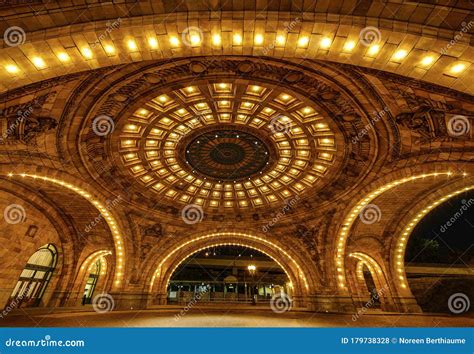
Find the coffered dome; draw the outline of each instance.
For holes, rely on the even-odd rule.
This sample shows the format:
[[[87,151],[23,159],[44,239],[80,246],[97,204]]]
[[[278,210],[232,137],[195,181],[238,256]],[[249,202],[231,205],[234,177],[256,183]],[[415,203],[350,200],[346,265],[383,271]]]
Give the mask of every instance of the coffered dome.
[[[127,116],[127,120],[121,129],[118,149],[121,161],[121,168],[127,171],[128,175],[160,198],[164,197],[170,201],[186,204],[194,204],[216,208],[240,208],[259,207],[285,200],[314,187],[333,168],[337,146],[335,136],[328,121],[311,102],[291,91],[285,91],[264,83],[229,80],[212,80],[200,84],[192,83],[160,92]]]

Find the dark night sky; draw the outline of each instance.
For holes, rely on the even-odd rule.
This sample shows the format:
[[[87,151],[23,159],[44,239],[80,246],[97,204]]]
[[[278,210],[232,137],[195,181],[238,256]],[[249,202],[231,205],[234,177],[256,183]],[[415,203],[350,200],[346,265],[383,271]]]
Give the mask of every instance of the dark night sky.
[[[474,267],[474,191],[469,191],[447,201],[433,210],[427,215],[423,219],[415,228],[409,240],[405,260],[406,262],[423,263],[468,264]],[[449,220],[454,217],[457,212],[461,212],[461,208],[464,204],[468,209],[449,226],[445,225]]]

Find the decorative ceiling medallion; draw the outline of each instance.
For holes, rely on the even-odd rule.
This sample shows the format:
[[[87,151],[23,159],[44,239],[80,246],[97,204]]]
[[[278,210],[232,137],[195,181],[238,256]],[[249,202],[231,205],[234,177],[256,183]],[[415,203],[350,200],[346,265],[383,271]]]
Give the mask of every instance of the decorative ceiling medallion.
[[[221,181],[235,181],[244,179],[257,174],[262,174],[264,169],[269,163],[269,150],[264,142],[255,136],[243,131],[235,130],[215,130],[199,135],[186,147],[185,156],[186,162],[189,163],[193,170],[205,176]]]

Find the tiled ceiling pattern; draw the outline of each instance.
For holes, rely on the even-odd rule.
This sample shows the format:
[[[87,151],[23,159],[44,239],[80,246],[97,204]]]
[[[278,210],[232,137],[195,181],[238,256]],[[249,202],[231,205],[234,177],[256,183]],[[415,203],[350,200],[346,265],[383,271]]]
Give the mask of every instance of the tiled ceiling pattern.
[[[122,167],[150,192],[166,198],[169,202],[190,203],[217,208],[243,208],[260,207],[285,200],[307,191],[327,175],[330,169],[334,168],[336,147],[336,138],[327,121],[314,107],[296,97],[292,92],[285,92],[262,83],[244,83],[240,81],[226,80],[186,86],[159,94],[129,116],[121,131],[118,143]],[[255,136],[267,145],[270,154],[268,167],[253,176],[233,181],[221,181],[196,171],[186,161],[186,148],[191,140],[203,132],[213,131],[222,129]]]
[[[186,0],[155,0],[151,1],[135,0],[106,2],[97,0],[67,2],[63,1],[19,1],[11,0],[0,6],[5,23],[14,24],[7,22],[14,16],[24,17],[23,24],[28,31],[38,31],[57,26],[64,26],[74,23],[80,24],[100,20],[140,15],[150,15],[207,11],[264,12],[291,12],[295,14],[304,12],[313,13],[323,16],[330,22],[335,22],[336,16],[347,17],[353,16],[370,17],[375,19],[404,21],[415,24],[424,24],[448,30],[453,30],[461,26],[463,22],[469,22],[472,5],[470,1],[443,0],[433,1],[388,1],[366,0],[327,1],[281,0],[239,0],[235,1],[221,0],[206,1]]]
[[[441,85],[465,92],[474,93],[474,84],[468,78],[474,73],[472,38],[472,4],[467,1],[440,1],[435,5],[427,2],[355,1],[224,1],[201,2],[189,0],[185,1],[130,1],[122,3],[92,1],[85,3],[54,2],[32,3],[14,2],[7,8],[0,8],[0,34],[12,27],[20,26],[25,33],[20,39],[21,45],[10,45],[0,38],[0,91],[74,72],[138,61],[205,55],[247,55],[326,60],[345,63],[387,71]],[[376,28],[375,36],[379,37],[377,45],[370,47],[361,43],[361,32],[367,28]],[[181,38],[189,28],[199,28],[200,40],[187,46]]]

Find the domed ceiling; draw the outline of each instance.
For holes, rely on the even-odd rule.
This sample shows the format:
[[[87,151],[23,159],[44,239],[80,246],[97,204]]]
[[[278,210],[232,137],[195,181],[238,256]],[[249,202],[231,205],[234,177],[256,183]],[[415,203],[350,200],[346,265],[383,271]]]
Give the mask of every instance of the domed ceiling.
[[[87,171],[103,188],[116,195],[127,193],[129,202],[140,208],[177,215],[188,204],[198,205],[215,217],[226,214],[262,214],[283,209],[292,199],[297,199],[306,207],[298,209],[305,213],[326,202],[328,206],[338,196],[356,186],[367,172],[365,168],[377,155],[373,153],[374,130],[357,137],[367,124],[369,115],[366,111],[375,109],[360,100],[360,88],[345,79],[340,69],[321,66],[314,70],[307,66],[267,59],[239,58],[230,57],[219,59],[206,57],[179,61],[119,67],[108,76],[108,83],[90,81],[90,88],[76,95],[82,101],[75,111],[67,112],[69,119],[76,122],[79,116],[84,118],[68,132],[78,137],[82,152],[79,157],[72,153],[71,158],[80,166],[86,167]],[[382,126],[376,133],[386,135],[380,146],[386,146],[392,138]],[[346,80],[346,88],[334,79]],[[65,141],[75,141],[71,135]]]
[[[215,207],[242,208],[263,206],[287,199],[312,187],[333,167],[336,144],[335,137],[327,121],[312,104],[290,91],[283,92],[263,83],[228,80],[219,80],[181,87],[161,92],[129,115],[120,135],[119,150],[123,167],[129,175],[158,196],[180,203]]]

